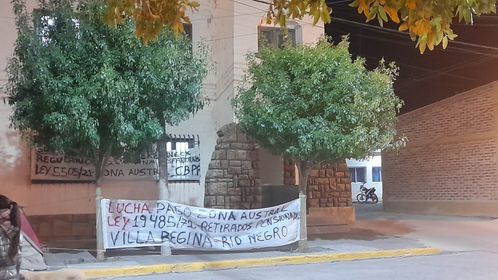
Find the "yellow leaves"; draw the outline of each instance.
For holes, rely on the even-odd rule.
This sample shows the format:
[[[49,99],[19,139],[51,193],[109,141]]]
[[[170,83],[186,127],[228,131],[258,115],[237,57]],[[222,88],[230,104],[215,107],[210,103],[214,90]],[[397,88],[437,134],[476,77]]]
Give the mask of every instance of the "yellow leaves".
[[[417,7],[417,5],[416,0],[406,0],[405,5],[407,8],[411,10],[415,10]]]
[[[416,45],[416,47],[418,47],[421,54],[423,54],[424,53],[427,46],[427,35],[425,35],[420,37],[419,37],[418,41]]]
[[[358,7],[357,9],[359,14],[363,13],[366,17],[367,16],[370,14],[370,6],[371,5],[367,4],[366,0],[358,0],[354,2],[349,5],[353,7]]]
[[[446,49],[448,44],[448,37],[444,36],[442,39],[442,45],[443,49]]]
[[[408,23],[406,22],[402,23],[398,28],[398,30],[402,32],[403,31],[404,31],[408,30],[409,26],[408,28]]]
[[[268,11],[266,17],[266,24],[271,24],[272,22],[272,18],[271,13],[272,12]]]
[[[410,32],[412,32],[418,36],[422,36],[429,33],[431,30],[431,26],[428,20],[424,18],[421,19],[416,21],[414,25],[410,28]]]
[[[314,10],[310,11],[313,18],[313,25],[317,25],[315,24],[319,21],[321,12],[319,8],[317,7],[313,7],[311,8]]]
[[[450,29],[446,30],[436,29],[438,28],[434,28],[429,30],[425,33],[420,35],[418,38],[416,46],[419,50],[422,55],[426,49],[433,50],[437,45],[441,44],[443,49],[446,49],[450,40],[452,40],[458,36]],[[409,33],[412,35],[412,32]],[[416,37],[411,37],[414,38]]]
[[[405,22],[399,26],[400,31],[408,30],[412,40],[417,40],[416,46],[419,50],[422,55],[426,49],[434,50],[434,47],[441,43],[443,39],[443,31],[439,28],[437,24],[433,24],[430,20],[423,18],[416,21],[412,24]]]
[[[310,3],[309,12],[309,13],[313,18],[313,25],[316,25],[320,20],[325,23],[329,23],[331,19],[330,17],[331,9],[326,5],[328,4],[324,1],[326,0],[321,0],[319,1],[314,1]]]
[[[430,34],[427,34],[427,48],[432,51],[434,48],[434,35],[432,33],[428,33]]]
[[[449,41],[456,37],[450,28],[454,16],[471,23],[473,16],[496,11],[495,5],[498,0],[441,1],[425,0],[353,0],[350,6],[356,8],[359,14],[365,15],[367,22],[376,18],[381,26],[390,20],[395,23],[399,24],[398,31],[407,32],[412,40],[417,42],[417,46],[422,53],[427,49],[432,50],[436,46],[442,43],[443,49],[447,47]],[[175,34],[183,33],[183,23],[189,23],[190,20],[185,11],[189,9],[196,11],[200,4],[194,0],[105,0],[108,6],[105,18],[107,23],[112,26],[121,23],[126,16],[132,17],[136,24],[136,34],[145,42],[154,39],[165,26],[170,26]],[[269,0],[270,4],[266,16],[266,24],[274,23],[284,27],[287,23],[287,19],[301,19],[305,16],[310,16],[314,25],[321,21],[325,23],[330,22],[332,9],[328,7],[326,0]]]
[[[416,46],[419,49],[420,53],[424,53],[428,49],[432,51],[437,45],[442,45],[443,50],[447,48],[449,41],[454,39],[457,35],[453,33],[450,27],[450,23],[452,19],[451,16],[447,18],[439,15],[435,17],[430,15],[428,18],[424,17],[419,14],[410,14],[410,16],[405,18],[398,28],[399,32],[407,31],[410,37],[413,41],[417,41]]]
[[[423,35],[418,39],[417,46],[418,47],[421,54],[423,54],[424,53],[426,48],[427,48],[432,51],[437,44],[436,40],[438,39],[436,38],[443,35],[438,32],[432,32],[432,31],[428,33]]]
[[[331,15],[332,9],[328,7],[326,0],[273,0],[271,5],[269,7],[266,16],[266,24],[276,23],[283,27],[286,26],[288,18],[293,19],[301,19],[307,15],[311,17],[315,26],[320,21],[328,24],[331,20]]]
[[[121,23],[126,16],[131,17],[135,22],[136,28],[135,32],[136,36],[146,43],[157,38],[165,26],[169,26],[177,36],[184,31],[183,24],[191,22],[185,11],[189,9],[196,12],[200,4],[194,0],[106,0],[107,6],[107,11],[105,17],[106,22],[110,25],[114,26]]]
[[[400,23],[400,19],[399,19],[397,10],[396,9],[385,6],[384,9],[387,14],[388,14],[392,21],[396,23]]]
[[[352,7],[356,7],[359,14],[363,13],[366,17],[366,21],[368,22],[373,19],[377,18],[380,26],[383,26],[384,22],[388,22],[389,19],[396,23],[400,23],[400,18],[398,14],[400,9],[398,2],[391,0],[356,0],[349,5]]]
[[[321,12],[321,17],[323,22],[326,23],[330,23],[331,21],[331,17],[332,9],[327,6],[326,2],[323,2]]]
[[[379,19],[383,19],[381,20],[379,20],[381,27],[382,25],[382,21],[387,22],[388,20],[387,15],[384,8],[385,7],[379,6],[378,11],[378,15]]]

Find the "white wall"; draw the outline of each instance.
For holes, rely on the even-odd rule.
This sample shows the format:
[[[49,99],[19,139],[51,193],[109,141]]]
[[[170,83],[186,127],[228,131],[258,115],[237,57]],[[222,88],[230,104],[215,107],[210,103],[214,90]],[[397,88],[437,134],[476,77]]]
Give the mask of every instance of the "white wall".
[[[379,197],[379,201],[382,201],[382,193],[383,195],[382,186],[382,182],[372,182],[372,167],[382,167],[381,159],[381,155],[370,157],[365,160],[360,160],[350,159],[346,160],[348,168],[353,167],[366,167],[366,182],[365,186],[368,188],[375,187],[377,196]],[[356,196],[360,191],[360,187],[362,183],[356,183],[352,182],[352,193],[353,201],[356,201]],[[382,170],[381,173],[382,175]]]

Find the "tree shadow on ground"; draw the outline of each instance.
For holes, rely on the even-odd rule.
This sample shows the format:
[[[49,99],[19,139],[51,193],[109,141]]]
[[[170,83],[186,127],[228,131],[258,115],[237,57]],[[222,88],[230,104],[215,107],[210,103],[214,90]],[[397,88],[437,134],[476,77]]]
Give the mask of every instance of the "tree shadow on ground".
[[[405,236],[414,231],[414,229],[398,221],[386,220],[373,220],[369,221],[365,220],[359,220],[350,229],[349,231],[332,233],[311,235],[307,238],[310,240],[338,240],[342,239],[357,240],[364,240],[368,241],[372,240],[400,237]]]

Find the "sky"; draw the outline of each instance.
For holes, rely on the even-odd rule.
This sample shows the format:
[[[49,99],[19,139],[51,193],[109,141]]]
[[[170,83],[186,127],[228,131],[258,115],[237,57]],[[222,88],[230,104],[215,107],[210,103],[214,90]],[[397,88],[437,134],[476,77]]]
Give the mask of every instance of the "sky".
[[[338,41],[344,35],[349,34],[351,44],[350,49],[353,55],[365,57],[369,68],[374,68],[382,57],[389,61],[395,61],[400,70],[398,79],[395,83],[395,93],[404,100],[405,104],[401,113],[408,112],[440,100],[494,81],[498,80],[498,15],[488,15],[478,18],[473,25],[460,24],[456,21],[453,25],[454,32],[459,35],[455,41],[451,41],[445,51],[439,46],[433,51],[426,50],[425,54],[420,54],[408,35],[397,31],[397,27],[393,25],[386,28],[379,27],[377,21],[366,24],[363,16],[357,14],[355,9],[350,7],[344,2],[333,4],[332,23],[325,26],[325,33]]]

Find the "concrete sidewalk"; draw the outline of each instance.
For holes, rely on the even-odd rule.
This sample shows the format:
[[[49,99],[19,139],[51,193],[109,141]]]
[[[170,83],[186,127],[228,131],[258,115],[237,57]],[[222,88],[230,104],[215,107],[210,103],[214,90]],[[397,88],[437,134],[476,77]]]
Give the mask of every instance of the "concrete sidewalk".
[[[173,273],[226,269],[298,264],[305,264],[331,262],[371,259],[401,257],[440,254],[440,249],[427,247],[415,240],[407,238],[392,236],[386,236],[373,238],[343,239],[338,234],[311,236],[308,242],[308,248],[303,252],[298,252],[295,244],[294,245],[262,251],[242,252],[212,252],[174,251],[172,256],[159,256],[159,248],[151,248],[111,250],[107,254],[107,259],[103,262],[96,262],[95,258],[88,252],[69,251],[46,254],[46,261],[51,270],[69,268],[83,270],[88,278],[103,278],[123,276],[136,276],[154,274]]]

